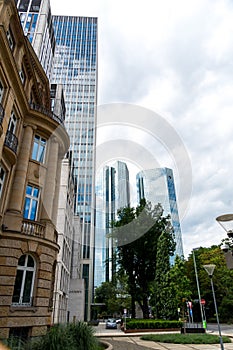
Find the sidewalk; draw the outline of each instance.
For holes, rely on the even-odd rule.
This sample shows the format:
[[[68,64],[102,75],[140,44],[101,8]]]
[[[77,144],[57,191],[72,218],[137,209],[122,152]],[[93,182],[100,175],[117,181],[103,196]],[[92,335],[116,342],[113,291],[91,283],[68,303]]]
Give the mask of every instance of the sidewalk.
[[[129,350],[133,349],[138,350],[148,349],[163,350],[214,350],[221,349],[220,343],[214,344],[184,344],[186,345],[180,344],[156,343],[154,342],[141,340],[140,337],[146,333],[133,333],[131,334],[127,333],[123,333],[120,329],[114,330],[105,330],[105,325],[103,324],[96,330],[95,335],[106,341],[112,345],[113,345],[113,350],[122,350],[120,349]],[[224,350],[233,350],[233,342],[232,343],[224,343]],[[222,335],[225,335],[231,337],[233,341],[233,327],[232,330],[228,330],[227,332],[222,332]],[[219,334],[216,332],[209,332],[213,334]]]

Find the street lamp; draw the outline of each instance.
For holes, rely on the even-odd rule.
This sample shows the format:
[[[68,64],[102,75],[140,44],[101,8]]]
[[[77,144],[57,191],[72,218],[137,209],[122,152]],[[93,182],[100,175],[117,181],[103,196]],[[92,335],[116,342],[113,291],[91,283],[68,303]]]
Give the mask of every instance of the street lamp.
[[[219,320],[217,306],[215,295],[214,287],[213,282],[213,278],[212,280],[214,270],[216,266],[217,265],[211,264],[207,265],[203,265],[203,266],[210,278],[212,290],[214,303],[215,307],[216,316],[218,327],[221,350],[225,350],[224,349],[222,338],[220,325]]]
[[[206,329],[206,320],[204,319],[203,308],[201,301],[201,297],[199,283],[197,269],[195,256],[195,252],[194,251],[198,249],[199,248],[194,248],[193,250],[193,257],[194,267],[196,279],[197,288],[198,292],[199,302],[201,314],[202,324],[204,329]]]
[[[222,241],[221,248],[224,253],[226,260],[227,267],[230,269],[233,269],[233,222],[233,214],[223,214],[225,215],[218,216],[216,219],[216,220],[220,225],[227,233],[228,238],[227,238]]]
[[[223,214],[225,215],[218,216],[216,219],[216,220],[223,228],[226,231],[229,238],[233,238],[233,214]]]

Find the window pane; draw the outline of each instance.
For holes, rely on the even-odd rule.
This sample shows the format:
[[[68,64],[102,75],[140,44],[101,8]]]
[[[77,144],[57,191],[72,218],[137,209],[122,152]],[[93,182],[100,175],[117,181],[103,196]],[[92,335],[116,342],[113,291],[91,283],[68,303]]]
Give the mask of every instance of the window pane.
[[[29,255],[28,254],[28,259],[27,266],[30,267],[34,267],[34,262],[33,258]]]
[[[0,80],[0,103],[2,101],[4,89],[3,90],[3,86]]]
[[[44,158],[44,148],[45,147],[41,146],[39,148],[38,156],[38,160],[39,162],[43,162]]]
[[[28,185],[26,189],[26,194],[31,195],[32,195],[32,190],[33,188],[32,187]]]
[[[26,271],[25,283],[24,285],[23,298],[22,302],[25,303],[30,303],[31,301],[31,292],[33,277],[33,271]]]
[[[21,270],[17,270],[17,273],[15,283],[13,295],[12,302],[15,303],[19,303],[20,301],[20,295],[22,284],[23,275],[23,271]]]
[[[30,200],[31,199],[27,198],[25,200],[24,214],[24,218],[29,218],[29,214],[30,204]]]
[[[36,160],[37,159],[38,147],[39,147],[38,143],[34,143],[33,148],[32,155],[32,159]]]
[[[38,198],[39,194],[39,189],[38,188],[34,188],[33,191],[33,197]]]
[[[29,219],[31,220],[35,220],[36,219],[37,205],[37,201],[33,200],[32,199],[32,203],[30,215]]]
[[[22,255],[19,260],[18,262],[18,266],[25,266],[25,261],[26,255]]]

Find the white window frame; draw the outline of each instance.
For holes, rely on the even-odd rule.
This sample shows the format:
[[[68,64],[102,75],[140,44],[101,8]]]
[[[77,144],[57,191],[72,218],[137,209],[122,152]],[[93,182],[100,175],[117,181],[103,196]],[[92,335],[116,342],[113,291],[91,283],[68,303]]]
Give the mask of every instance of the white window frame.
[[[30,306],[32,305],[34,286],[35,282],[36,264],[35,260],[31,255],[27,254],[25,254],[25,260],[24,265],[18,265],[17,268],[17,272],[19,271],[23,271],[21,282],[20,293],[18,302],[16,302],[12,301],[12,305],[23,306]],[[29,302],[25,302],[23,301],[25,289],[25,284],[27,272],[32,272],[31,286],[30,293],[30,298]],[[27,266],[29,257],[33,259],[34,265],[33,267]],[[13,293],[13,299],[15,295]],[[21,258],[23,255],[20,257]]]
[[[45,158],[47,146],[47,140],[43,137],[39,136],[41,135],[36,134],[35,136],[34,134],[34,140],[33,144],[32,155],[31,157],[32,159],[41,163],[43,163],[45,162]]]
[[[24,218],[29,220],[36,221],[37,219],[39,206],[40,194],[40,188],[37,187],[30,184],[27,184],[25,196],[25,201],[23,214]],[[25,215],[26,205],[28,203],[28,199],[29,201],[28,215]],[[32,189],[32,194],[28,194],[27,191],[27,190],[30,186]],[[34,190],[36,190],[38,191],[38,195],[36,197],[34,194]],[[35,214],[32,218],[33,210],[35,209]],[[34,209],[34,205],[36,205],[36,206]]]
[[[17,122],[17,118],[14,111],[12,111],[11,114],[8,126],[8,131],[9,131],[13,134],[15,134]]]

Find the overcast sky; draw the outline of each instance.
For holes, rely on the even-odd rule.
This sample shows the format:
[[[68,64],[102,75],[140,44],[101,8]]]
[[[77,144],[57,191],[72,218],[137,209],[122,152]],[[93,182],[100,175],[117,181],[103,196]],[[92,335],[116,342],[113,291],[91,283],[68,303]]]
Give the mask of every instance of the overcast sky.
[[[138,118],[134,124],[132,118],[135,112],[131,109],[127,122],[131,125],[123,131],[119,131],[120,137],[114,134],[115,140],[121,139],[120,143],[115,142],[113,148],[119,150],[116,157],[120,158],[120,146],[125,149],[133,147],[148,160],[152,154],[154,160],[150,163],[173,168],[177,187],[178,205],[182,208],[181,221],[185,256],[187,257],[193,248],[218,244],[227,235],[214,219],[219,215],[233,212],[233,31],[233,2],[229,0],[143,0],[91,0],[79,1],[69,0],[63,1],[51,0],[52,13],[59,15],[98,16],[99,30],[99,81],[98,104],[102,106],[115,106],[126,104],[137,107],[137,111],[151,111],[151,115],[145,118],[147,123],[143,126]],[[154,113],[162,125],[162,132],[171,131],[166,141],[160,135],[160,131],[150,130],[150,117]],[[99,128],[99,132],[102,136],[109,133],[108,126]],[[144,165],[132,158],[132,164],[141,170]],[[175,147],[170,140],[174,138],[177,142]],[[118,128],[125,123],[119,122]],[[183,189],[188,184],[188,189]]]

